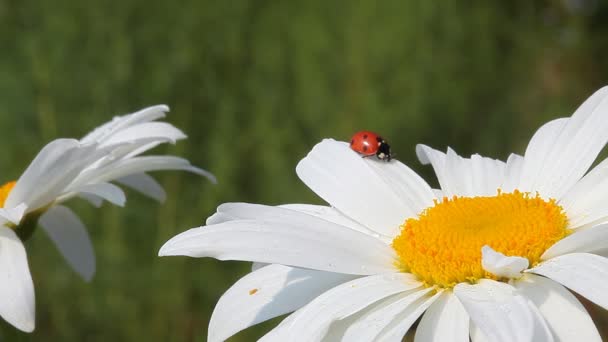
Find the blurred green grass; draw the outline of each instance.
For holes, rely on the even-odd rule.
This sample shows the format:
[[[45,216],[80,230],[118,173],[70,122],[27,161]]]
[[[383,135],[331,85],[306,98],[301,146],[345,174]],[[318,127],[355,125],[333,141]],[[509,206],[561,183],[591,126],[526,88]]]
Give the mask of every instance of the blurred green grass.
[[[521,153],[536,127],[552,118],[570,115],[579,103],[608,80],[608,5],[599,1],[522,1],[500,2],[447,0],[439,4],[426,1],[357,2],[312,0],[307,2],[253,1],[184,1],[177,3],[135,0],[95,2],[64,0],[52,2],[0,0],[0,114],[1,176],[7,181],[15,179],[45,143],[57,137],[79,137],[111,117],[157,103],[167,103],[173,109],[167,120],[186,131],[190,139],[159,151],[178,154],[215,173],[220,183],[216,186],[189,174],[169,172],[155,174],[168,191],[167,202],[161,205],[132,192],[124,209],[105,206],[98,210],[79,202],[70,203],[89,228],[97,254],[97,274],[90,284],[83,283],[68,267],[41,231],[26,244],[36,289],[37,329],[31,336],[0,322],[0,341],[205,341],[208,320],[216,301],[231,284],[250,269],[246,263],[175,257],[156,258],[159,245],[179,232],[202,224],[220,202],[243,201],[269,204],[322,202],[295,177],[294,166],[316,142],[325,137],[347,140],[356,129],[376,130],[389,140],[398,158],[434,182],[429,169],[421,167],[415,158],[414,145],[421,142],[442,149],[449,145],[462,154],[480,153],[503,160],[511,151]],[[233,341],[251,341],[274,325],[267,323],[237,335]]]

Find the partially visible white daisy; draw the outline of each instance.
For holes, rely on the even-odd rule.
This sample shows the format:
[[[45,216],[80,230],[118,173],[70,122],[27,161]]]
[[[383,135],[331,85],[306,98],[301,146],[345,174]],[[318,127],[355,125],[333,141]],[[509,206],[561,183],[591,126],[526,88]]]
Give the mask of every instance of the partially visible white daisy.
[[[234,284],[220,299],[210,321],[208,341],[221,341],[254,324],[293,312],[261,340],[265,341],[400,341],[421,316],[415,332],[415,341],[576,341],[601,341],[601,337],[587,312],[570,290],[608,310],[608,258],[608,159],[586,173],[608,140],[608,88],[603,88],[590,97],[571,117],[554,120],[541,127],[532,138],[523,157],[513,154],[504,162],[475,155],[464,159],[449,148],[446,154],[420,144],[416,151],[423,164],[432,164],[442,189],[434,190],[424,180],[398,160],[387,163],[359,157],[345,142],[324,139],[295,168],[302,181],[331,206],[293,205],[278,207],[240,203],[223,204],[207,221],[207,226],[182,232],[164,244],[158,255],[182,255],[257,262],[253,271]]]
[[[55,244],[70,266],[88,282],[95,272],[95,257],[89,236],[82,222],[71,210],[61,204],[74,197],[81,197],[99,207],[104,200],[123,207],[126,199],[122,190],[115,183],[124,185],[160,201],[165,199],[164,189],[146,172],[161,170],[183,170],[204,176],[215,182],[214,176],[206,171],[191,165],[186,159],[170,156],[140,156],[145,152],[163,143],[173,143],[186,137],[181,131],[168,123],[154,121],[164,117],[169,108],[162,105],[144,109],[135,113],[116,117],[111,121],[99,127],[81,139],[57,139],[46,145],[38,154],[17,181],[7,183],[0,188],[0,316],[22,331],[31,332],[35,326],[34,288],[23,243],[39,224]]]

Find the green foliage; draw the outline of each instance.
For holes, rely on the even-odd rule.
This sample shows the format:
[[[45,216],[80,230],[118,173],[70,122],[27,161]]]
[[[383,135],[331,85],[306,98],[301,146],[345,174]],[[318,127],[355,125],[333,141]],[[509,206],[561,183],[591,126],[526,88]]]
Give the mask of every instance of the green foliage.
[[[160,2],[139,0],[91,2],[61,0],[52,2],[0,0],[0,99],[0,142],[3,147],[0,169],[6,181],[16,178],[45,143],[56,137],[79,137],[113,116],[161,102],[172,106],[168,120],[188,133],[190,139],[159,151],[178,154],[217,174],[219,185],[176,171],[156,174],[169,193],[166,203],[160,205],[131,192],[125,209],[106,206],[98,210],[77,201],[70,204],[87,224],[97,251],[97,274],[90,284],[83,283],[65,264],[48,239],[39,230],[26,246],[36,288],[37,330],[31,335],[22,334],[6,324],[0,323],[0,340],[49,341],[204,341],[211,312],[222,292],[249,270],[249,264],[182,257],[157,258],[160,244],[179,232],[202,224],[221,202],[242,201],[270,204],[291,203],[322,203],[294,174],[295,165],[315,143],[326,137],[347,140],[354,131],[364,128],[380,132],[390,141],[399,158],[434,182],[429,169],[421,167],[415,158],[414,145],[421,142],[442,149],[449,145],[462,154],[480,153],[504,160],[510,152],[522,153],[535,128],[549,119],[569,115],[586,96],[607,81],[608,7],[603,1],[581,1],[583,8],[565,6],[574,1],[386,1],[200,1]],[[272,322],[240,333],[233,341],[251,341],[273,326]]]

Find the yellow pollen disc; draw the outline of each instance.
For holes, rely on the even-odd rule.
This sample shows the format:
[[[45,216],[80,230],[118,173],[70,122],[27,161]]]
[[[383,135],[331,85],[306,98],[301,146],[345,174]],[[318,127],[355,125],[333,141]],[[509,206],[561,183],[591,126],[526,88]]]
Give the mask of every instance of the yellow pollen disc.
[[[507,256],[518,256],[527,258],[532,266],[538,263],[543,252],[557,241],[568,235],[567,218],[562,208],[553,200],[546,201],[539,197],[516,191],[512,193],[500,193],[495,196],[489,197],[462,197],[444,198],[442,202],[436,201],[434,206],[426,209],[416,218],[407,219],[401,227],[401,233],[392,241],[392,246],[399,256],[400,268],[416,275],[428,285],[449,288],[460,282],[474,282],[482,278],[498,279],[494,275],[483,270],[481,263],[481,249],[485,244]]]
[[[16,181],[12,181],[6,183],[0,187],[0,208],[4,207],[5,202],[11,190],[12,190],[16,183]]]

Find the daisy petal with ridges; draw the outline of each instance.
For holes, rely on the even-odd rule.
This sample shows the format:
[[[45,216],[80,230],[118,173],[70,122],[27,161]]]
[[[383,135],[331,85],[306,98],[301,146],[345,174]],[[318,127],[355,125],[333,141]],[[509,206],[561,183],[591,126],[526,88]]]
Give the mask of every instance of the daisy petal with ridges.
[[[234,284],[219,300],[210,322],[208,342],[223,341],[237,332],[248,327],[267,320],[299,309],[322,293],[340,284],[353,279],[357,276],[296,268],[280,265],[269,265],[253,272],[244,277]]]
[[[416,342],[435,341],[538,341],[602,340],[592,320],[571,290],[604,308],[608,308],[608,297],[604,290],[608,277],[608,212],[605,208],[608,160],[589,170],[608,138],[608,88],[602,88],[581,105],[572,117],[554,120],[542,126],[533,136],[523,156],[511,154],[506,162],[476,155],[465,159],[449,148],[446,153],[418,144],[416,151],[420,161],[433,167],[441,188],[433,189],[407,166],[395,160],[389,162],[360,157],[344,142],[327,139],[316,145],[295,169],[300,179],[330,206],[287,205],[276,207],[238,203],[221,205],[204,227],[191,229],[172,238],[161,249],[159,255],[183,255],[270,263],[252,274],[277,264],[318,271],[358,275],[356,279],[335,285],[304,305],[300,302],[290,308],[295,311],[263,337],[263,341],[377,340],[400,341],[422,314],[415,336]],[[231,325],[228,319],[216,316],[210,330]],[[265,303],[266,310],[287,307],[282,299]],[[226,318],[231,307],[219,302],[216,310]],[[245,327],[240,325],[222,331],[237,332]],[[247,284],[255,288],[258,281]]]
[[[30,273],[24,246],[13,230],[5,227],[0,227],[0,270],[0,290],[3,296],[0,302],[0,314],[8,323],[25,332],[30,332],[34,330],[35,324],[35,301],[33,283]]]
[[[142,153],[162,143],[173,143],[186,137],[181,131],[168,123],[152,121],[162,118],[169,109],[165,106],[153,106],[132,114],[116,117],[112,121],[101,126],[81,139],[57,139],[44,146],[16,182],[9,182],[0,187],[0,248],[0,263],[5,277],[1,282],[4,290],[0,303],[0,316],[19,329],[29,332],[34,329],[34,295],[33,286],[22,241],[29,239],[39,223],[71,267],[88,282],[95,274],[95,257],[89,236],[82,222],[71,210],[61,204],[75,197],[84,198],[99,207],[104,201],[121,206],[125,205],[126,197],[122,189],[112,182],[124,184],[158,200],[164,200],[164,192],[158,183],[144,172],[160,170],[182,170],[205,176],[215,183],[213,175],[192,165],[185,159],[169,156],[138,156]]]

